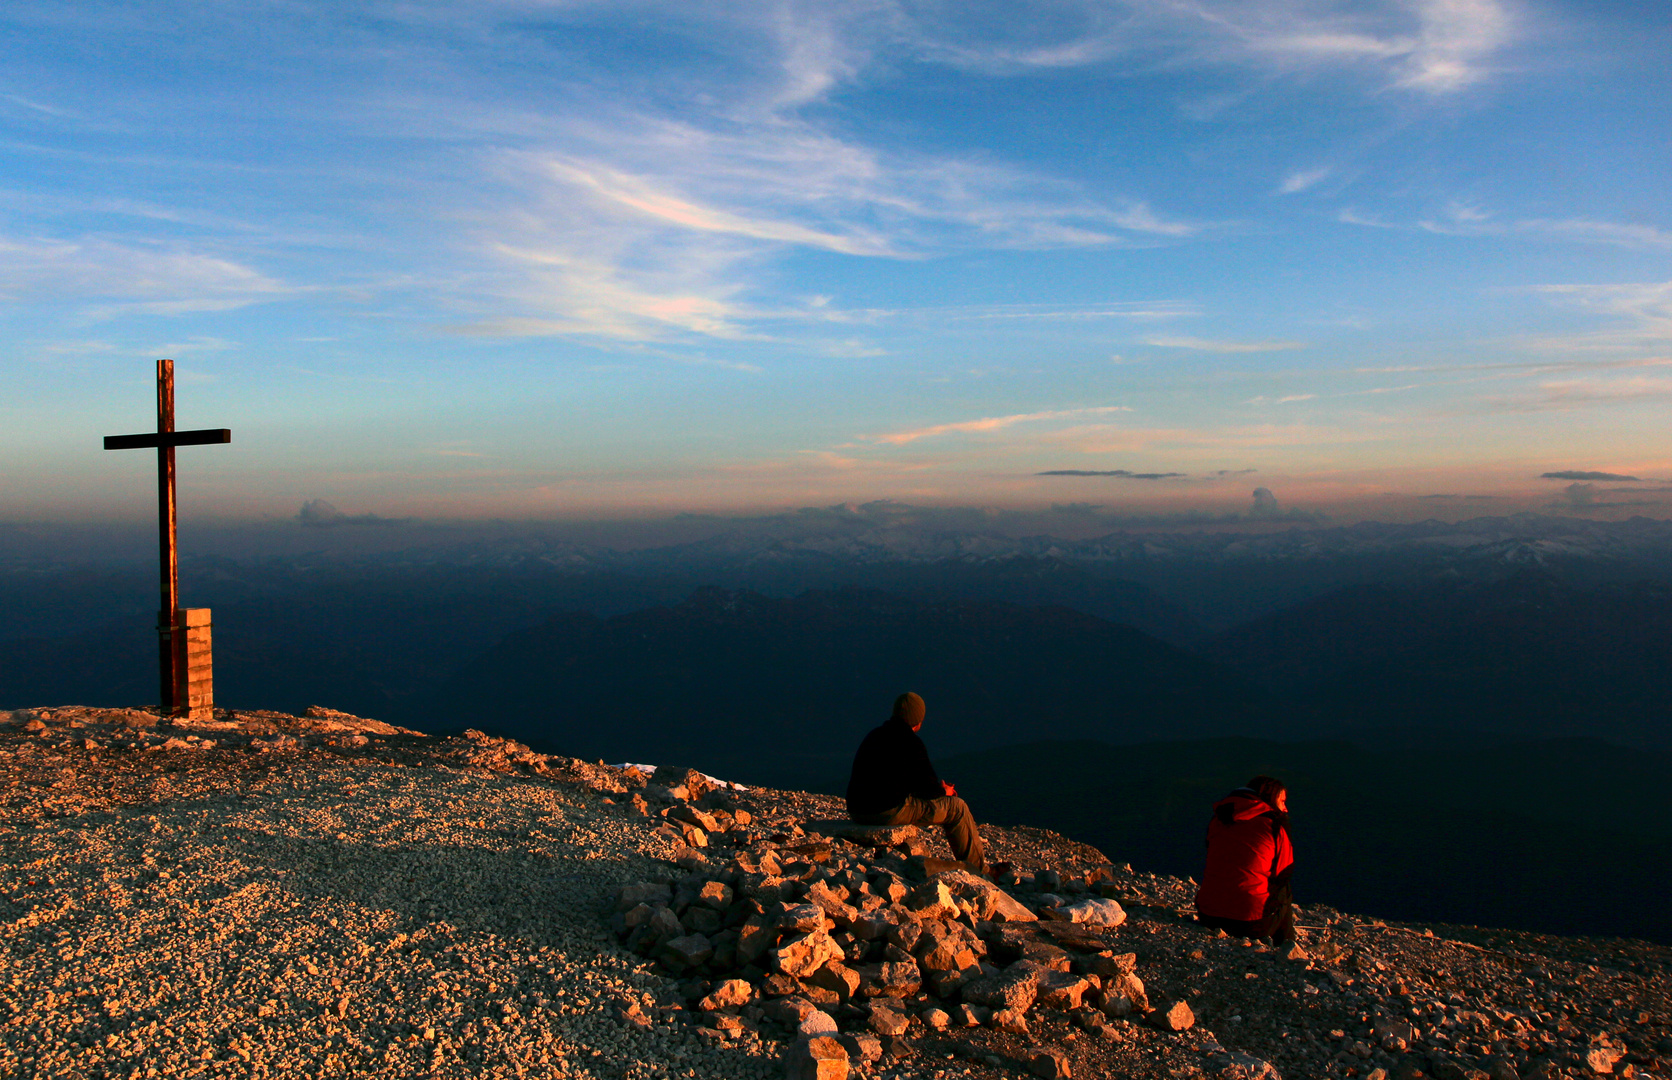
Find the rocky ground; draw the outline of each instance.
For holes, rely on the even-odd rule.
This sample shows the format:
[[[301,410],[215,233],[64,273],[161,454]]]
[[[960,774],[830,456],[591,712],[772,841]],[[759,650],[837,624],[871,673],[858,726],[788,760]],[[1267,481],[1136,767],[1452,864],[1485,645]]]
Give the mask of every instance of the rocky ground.
[[[1190,920],[1191,884],[1109,864],[1102,853],[1041,830],[984,828],[992,858],[1016,864],[999,889],[935,871],[939,837],[844,837],[836,800],[797,792],[715,790],[683,769],[642,774],[545,754],[483,736],[434,738],[316,708],[304,717],[233,711],[201,724],[162,724],[145,711],[54,708],[0,714],[0,1076],[85,1077],[316,1075],[662,1077],[1098,1077],[1533,1077],[1667,1074],[1672,1053],[1672,950],[1638,942],[1550,937],[1469,927],[1402,927],[1307,905],[1299,951],[1210,935]]]

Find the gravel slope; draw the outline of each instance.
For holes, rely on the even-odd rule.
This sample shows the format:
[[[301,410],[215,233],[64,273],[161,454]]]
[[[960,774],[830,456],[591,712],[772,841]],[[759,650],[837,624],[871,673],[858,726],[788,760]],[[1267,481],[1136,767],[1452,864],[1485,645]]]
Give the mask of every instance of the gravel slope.
[[[304,1076],[694,1078],[777,1077],[786,1029],[753,1020],[737,1035],[709,1029],[694,1003],[709,989],[701,979],[673,980],[621,946],[609,929],[611,901],[622,884],[680,879],[681,833],[632,804],[642,778],[477,735],[441,739],[317,708],[304,717],[244,712],[189,726],[164,726],[142,711],[54,708],[0,715],[0,1077]],[[1167,1080],[1177,1077],[1490,1080],[1672,1074],[1672,950],[1639,942],[1549,937],[1468,927],[1400,927],[1308,905],[1306,950],[1297,956],[1206,933],[1190,919],[1191,883],[1109,865],[1102,853],[1041,830],[983,828],[994,857],[1058,875],[1062,891],[1086,890],[1095,871],[1130,915],[1108,944],[1134,953],[1153,1000],[1187,1001],[1197,1024],[1178,1034],[1137,1022],[1035,1010],[1026,1037],[980,1027],[931,1033],[917,1019],[894,1055],[858,1066],[858,1077],[992,1080],[1017,1074],[1041,1047],[1055,1051],[1077,1077]],[[758,791],[730,798],[753,813],[755,847],[841,813],[837,800],[809,793]],[[1015,896],[1039,910],[1048,901],[1038,886],[1018,885]]]
[[[273,751],[156,749],[163,736],[123,732],[140,748],[109,749],[117,739],[95,723],[66,740],[21,733],[5,737],[0,769],[9,804],[0,845],[0,1075],[84,1077],[183,1076],[546,1076],[620,1078],[768,1075],[777,1048],[705,1046],[682,1024],[624,1029],[612,1010],[632,1000],[651,1010],[661,980],[644,974],[642,961],[616,948],[597,912],[618,884],[668,870],[652,856],[670,846],[647,822],[621,818],[586,785],[510,776],[454,764],[343,756],[325,745]],[[87,729],[104,747],[84,749]]]

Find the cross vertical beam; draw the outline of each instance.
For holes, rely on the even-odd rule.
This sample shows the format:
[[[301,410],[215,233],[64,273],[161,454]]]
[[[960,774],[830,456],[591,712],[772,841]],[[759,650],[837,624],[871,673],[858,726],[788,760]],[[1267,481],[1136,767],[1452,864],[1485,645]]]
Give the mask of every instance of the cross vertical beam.
[[[159,637],[159,671],[162,709],[165,715],[172,715],[177,709],[176,693],[182,682],[184,663],[183,635],[176,633],[178,597],[177,515],[176,502],[176,450],[171,441],[159,437],[157,448],[158,485],[158,513],[161,601],[157,626]],[[157,363],[157,431],[160,436],[174,433],[174,372],[172,359],[159,359]]]

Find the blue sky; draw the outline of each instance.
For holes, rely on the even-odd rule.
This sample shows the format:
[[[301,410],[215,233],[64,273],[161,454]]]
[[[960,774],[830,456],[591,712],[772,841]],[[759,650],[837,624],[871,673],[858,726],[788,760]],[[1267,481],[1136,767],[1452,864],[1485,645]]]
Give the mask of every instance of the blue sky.
[[[145,455],[97,453],[98,436],[149,427],[151,360],[178,360],[181,426],[231,426],[233,445],[182,452],[182,512],[226,518],[287,517],[311,497],[363,514],[550,518],[763,509],[877,499],[964,505],[1243,506],[1254,483],[1339,516],[1395,518],[1563,505],[1663,515],[1672,459],[1664,438],[1672,392],[1672,20],[1663,6],[1464,0],[1364,3],[1157,0],[1039,4],[734,3],[709,13],[670,3],[76,3],[10,3],[0,15],[0,367],[0,520],[139,518],[151,513]],[[1641,478],[1577,491],[1540,474],[1573,469]],[[1060,470],[1171,476],[1039,476]]]

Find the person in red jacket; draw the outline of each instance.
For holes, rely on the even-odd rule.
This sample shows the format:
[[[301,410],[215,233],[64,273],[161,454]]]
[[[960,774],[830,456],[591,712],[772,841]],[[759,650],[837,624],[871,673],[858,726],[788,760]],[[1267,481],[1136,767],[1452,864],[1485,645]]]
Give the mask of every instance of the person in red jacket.
[[[1268,937],[1280,941],[1293,941],[1295,933],[1290,884],[1294,856],[1288,832],[1287,793],[1283,782],[1267,776],[1257,776],[1215,804],[1208,827],[1206,865],[1196,900],[1199,923],[1239,936]]]

